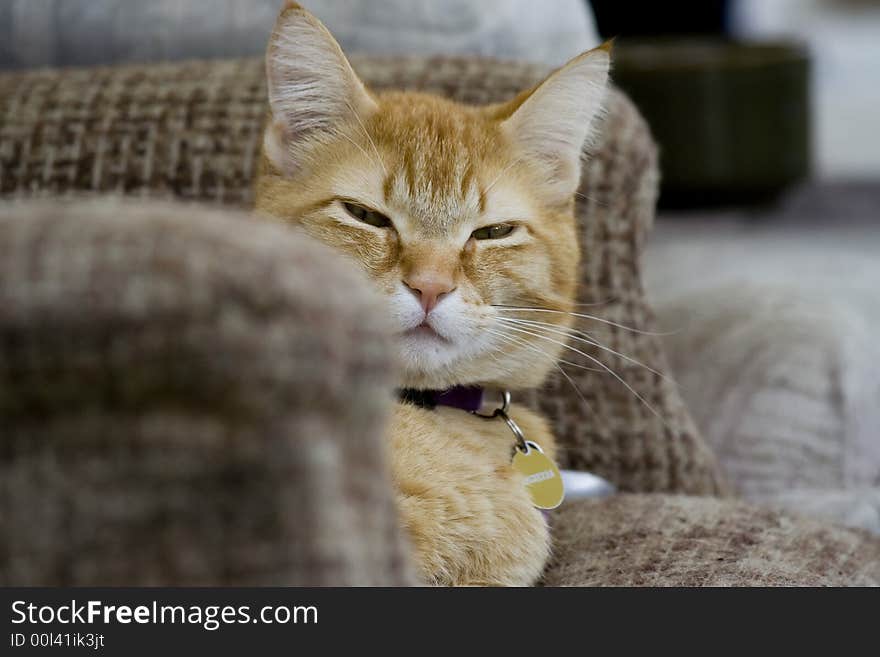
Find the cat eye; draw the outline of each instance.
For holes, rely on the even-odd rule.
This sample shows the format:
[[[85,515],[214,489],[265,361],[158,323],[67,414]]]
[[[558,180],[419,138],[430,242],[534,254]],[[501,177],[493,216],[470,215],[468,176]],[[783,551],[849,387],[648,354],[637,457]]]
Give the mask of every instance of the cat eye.
[[[515,230],[515,226],[511,224],[498,224],[494,225],[488,226],[476,230],[472,233],[471,237],[476,240],[488,240],[499,239],[508,236]]]
[[[380,213],[350,202],[342,202],[344,208],[351,216],[360,221],[375,227],[384,228],[392,225],[391,220],[386,216]]]

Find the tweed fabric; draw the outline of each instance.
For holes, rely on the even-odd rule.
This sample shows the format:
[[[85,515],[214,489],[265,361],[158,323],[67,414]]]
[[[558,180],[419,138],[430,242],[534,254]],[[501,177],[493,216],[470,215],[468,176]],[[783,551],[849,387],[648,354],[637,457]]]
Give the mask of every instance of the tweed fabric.
[[[795,517],[729,500],[667,495],[622,495],[598,501],[582,501],[566,504],[553,514],[555,553],[543,583],[549,586],[838,586],[849,585],[880,586],[880,539],[861,531],[837,527],[809,519]]]
[[[0,207],[0,569],[0,585],[393,585],[411,582],[405,547],[399,535],[381,436],[392,390],[385,324],[371,313],[371,296],[358,275],[325,248],[284,227],[181,204],[170,206],[106,200],[83,204],[8,204]]]
[[[11,198],[87,192],[176,197],[248,206],[266,107],[262,65],[258,59],[131,68],[52,71],[0,75],[0,195]],[[648,129],[630,102],[617,91],[611,93],[603,135],[584,171],[578,202],[584,255],[579,296],[583,312],[598,316],[603,321],[581,320],[578,327],[617,352],[646,365],[649,369],[604,349],[582,343],[565,357],[576,364],[551,377],[544,391],[523,394],[523,401],[540,407],[552,418],[561,441],[564,465],[594,471],[629,491],[669,491],[710,495],[724,489],[716,466],[672,383],[652,371],[666,372],[666,364],[657,338],[642,332],[653,328],[653,318],[643,296],[639,258],[653,216],[657,185],[656,153]],[[539,80],[546,73],[540,66],[467,58],[354,58],[355,67],[373,88],[416,88],[476,104],[503,101]],[[578,366],[596,367],[593,358],[613,372],[591,372]]]

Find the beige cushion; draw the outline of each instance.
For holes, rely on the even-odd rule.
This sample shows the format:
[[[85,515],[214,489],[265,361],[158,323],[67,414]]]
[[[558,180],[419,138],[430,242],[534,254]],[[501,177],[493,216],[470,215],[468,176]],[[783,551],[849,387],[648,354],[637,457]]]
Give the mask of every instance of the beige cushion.
[[[543,582],[549,586],[805,586],[880,585],[880,539],[861,531],[841,528],[813,520],[790,516],[738,502],[707,498],[655,495],[625,495],[598,501],[583,501],[567,504],[553,513],[554,555]]]

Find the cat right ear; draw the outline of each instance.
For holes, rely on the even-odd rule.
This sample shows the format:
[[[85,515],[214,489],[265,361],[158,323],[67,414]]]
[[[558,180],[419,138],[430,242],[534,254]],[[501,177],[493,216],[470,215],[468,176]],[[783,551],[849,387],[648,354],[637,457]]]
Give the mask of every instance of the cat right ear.
[[[561,202],[569,202],[579,183],[582,152],[603,109],[603,104],[607,89],[611,43],[609,42],[573,59],[532,90],[523,93],[502,110],[506,115],[501,127],[509,137],[544,174],[544,187]]]
[[[314,148],[327,142],[353,121],[362,120],[378,109],[376,104],[352,68],[337,42],[319,20],[295,2],[287,2],[277,20],[270,40],[266,57],[269,102],[271,115],[264,138],[264,153],[273,166],[285,175],[292,175],[304,166]]]

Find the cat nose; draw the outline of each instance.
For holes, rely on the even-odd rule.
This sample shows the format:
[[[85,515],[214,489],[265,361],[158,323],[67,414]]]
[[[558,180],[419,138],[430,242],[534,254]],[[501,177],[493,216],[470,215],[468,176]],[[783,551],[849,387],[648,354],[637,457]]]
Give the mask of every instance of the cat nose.
[[[427,316],[445,295],[455,290],[455,288],[452,278],[440,275],[419,275],[421,276],[410,277],[403,280],[404,285],[414,293],[419,300],[422,307]]]

